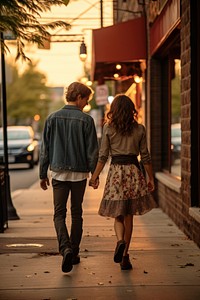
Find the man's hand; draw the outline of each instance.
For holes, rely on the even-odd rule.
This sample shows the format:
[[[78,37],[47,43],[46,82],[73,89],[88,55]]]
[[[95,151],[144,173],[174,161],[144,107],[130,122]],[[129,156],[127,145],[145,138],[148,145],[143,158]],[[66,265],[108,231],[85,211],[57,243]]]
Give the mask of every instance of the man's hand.
[[[47,190],[49,185],[50,185],[49,180],[48,178],[44,178],[46,179],[41,179],[40,182],[40,186],[43,190]]]
[[[91,186],[95,189],[97,189],[99,185],[99,178],[98,178],[95,180],[90,179],[89,182],[89,186]]]

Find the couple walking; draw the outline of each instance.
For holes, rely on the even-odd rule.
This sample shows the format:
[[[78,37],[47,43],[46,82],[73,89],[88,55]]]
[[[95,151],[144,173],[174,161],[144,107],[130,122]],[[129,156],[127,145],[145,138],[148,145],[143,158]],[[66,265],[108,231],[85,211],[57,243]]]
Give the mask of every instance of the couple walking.
[[[122,94],[115,97],[107,114],[103,130],[101,145],[99,150],[94,122],[92,117],[82,111],[93,96],[92,90],[85,85],[74,81],[66,90],[66,105],[59,110],[49,115],[45,123],[40,155],[40,185],[43,190],[47,189],[50,184],[48,176],[48,168],[51,171],[54,207],[54,222],[60,253],[63,257],[62,266],[62,272],[70,272],[75,264],[80,262],[79,252],[83,229],[82,206],[87,180],[90,173],[89,185],[96,189],[99,184],[99,176],[110,155],[111,160],[103,195],[99,210],[100,216],[114,217],[114,226],[117,242],[114,254],[114,262],[119,263],[122,270],[132,269],[128,251],[131,239],[133,227],[133,216],[143,214],[151,210],[155,205],[150,193],[154,190],[154,183],[151,160],[146,141],[146,134],[144,126],[137,123],[136,119],[137,113],[134,105],[130,98]],[[71,192],[71,229],[69,234],[66,224],[67,201]],[[140,169],[137,158],[139,154],[148,176],[147,182]]]

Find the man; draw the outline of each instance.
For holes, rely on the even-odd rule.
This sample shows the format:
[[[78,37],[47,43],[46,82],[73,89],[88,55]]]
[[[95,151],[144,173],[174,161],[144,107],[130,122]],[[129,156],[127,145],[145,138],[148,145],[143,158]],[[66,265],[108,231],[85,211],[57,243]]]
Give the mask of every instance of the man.
[[[62,268],[62,272],[70,272],[75,264],[80,263],[79,248],[82,236],[82,204],[86,186],[87,178],[90,172],[94,172],[98,157],[98,145],[95,127],[92,117],[82,111],[92,96],[92,90],[84,84],[77,82],[70,84],[66,92],[66,98],[67,104],[61,109],[49,115],[45,123],[40,154],[40,185],[43,190],[47,189],[49,185],[49,179],[47,173],[49,167],[52,174],[52,180],[54,204],[54,221],[59,247],[59,251],[63,257]],[[67,200],[71,191],[71,231],[69,235],[66,224]]]

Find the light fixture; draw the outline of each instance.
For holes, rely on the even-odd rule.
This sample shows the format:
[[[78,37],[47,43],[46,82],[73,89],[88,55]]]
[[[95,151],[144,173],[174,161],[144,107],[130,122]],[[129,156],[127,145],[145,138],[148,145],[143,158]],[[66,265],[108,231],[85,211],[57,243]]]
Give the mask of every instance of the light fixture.
[[[86,83],[88,80],[88,78],[84,76],[85,77],[82,77],[80,81],[82,82],[80,83],[86,84]]]
[[[121,65],[119,64],[117,64],[116,67],[117,70],[120,70],[121,69]]]
[[[92,81],[88,80],[86,83],[87,86],[92,86],[93,82],[92,84]]]
[[[142,80],[142,78],[137,75],[134,75],[134,79],[135,83],[140,83]]]
[[[117,73],[116,73],[112,76],[116,79],[119,78],[119,74]]]
[[[80,60],[84,62],[86,60],[87,56],[87,48],[84,42],[84,39],[83,39],[80,46],[80,56],[79,54]]]

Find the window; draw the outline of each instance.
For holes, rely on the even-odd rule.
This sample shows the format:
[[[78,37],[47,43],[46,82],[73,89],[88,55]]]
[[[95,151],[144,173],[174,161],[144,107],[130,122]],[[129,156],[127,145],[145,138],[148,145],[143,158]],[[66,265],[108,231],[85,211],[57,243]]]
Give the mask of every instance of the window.
[[[180,93],[181,71],[180,63],[180,59],[173,59],[172,62],[171,83],[171,137],[171,149],[170,158],[171,166],[170,170],[173,175],[180,177],[181,175],[181,131],[180,116],[181,112]]]
[[[181,75],[180,60],[177,52],[176,56],[173,51],[173,53],[168,53],[161,61],[161,65],[162,105],[161,104],[162,110],[162,166],[163,170],[168,172],[177,178],[181,178],[181,125],[180,121],[181,109],[181,100],[180,93]]]

